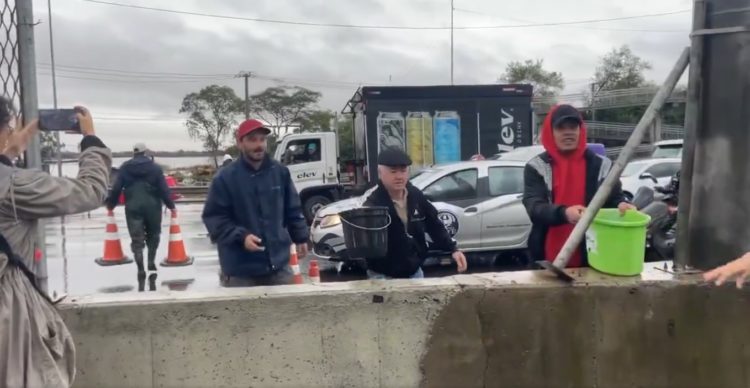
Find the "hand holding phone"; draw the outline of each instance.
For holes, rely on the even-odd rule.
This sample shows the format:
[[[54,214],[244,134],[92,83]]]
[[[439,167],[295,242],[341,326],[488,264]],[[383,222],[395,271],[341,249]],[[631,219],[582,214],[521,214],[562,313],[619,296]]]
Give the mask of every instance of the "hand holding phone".
[[[63,131],[77,133],[81,131],[79,123],[78,110],[74,109],[39,109],[39,129],[43,131]]]

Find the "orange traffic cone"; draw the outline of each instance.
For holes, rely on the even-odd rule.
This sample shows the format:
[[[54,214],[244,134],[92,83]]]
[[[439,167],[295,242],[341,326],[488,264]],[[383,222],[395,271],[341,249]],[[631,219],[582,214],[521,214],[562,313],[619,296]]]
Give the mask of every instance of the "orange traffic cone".
[[[124,255],[113,210],[108,210],[108,221],[106,227],[106,235],[104,245],[104,252],[102,257],[95,259],[96,263],[102,266],[110,266],[131,263],[133,260]]]
[[[301,274],[299,265],[298,256],[295,245],[291,245],[290,262],[289,264],[293,272],[294,280],[294,284],[303,284],[304,282],[303,278]]]
[[[173,212],[171,217],[169,242],[167,258],[161,262],[161,266],[169,267],[174,266],[185,266],[193,264],[194,258],[187,255],[179,224],[177,220],[177,216],[176,212]]]
[[[320,282],[320,272],[317,260],[310,260],[309,267],[309,271],[308,275],[312,284],[319,284]]]

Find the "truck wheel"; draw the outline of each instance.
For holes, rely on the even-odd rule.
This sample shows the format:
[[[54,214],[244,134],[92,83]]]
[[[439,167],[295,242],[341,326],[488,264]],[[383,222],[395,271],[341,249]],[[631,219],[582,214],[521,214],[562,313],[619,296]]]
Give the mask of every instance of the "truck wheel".
[[[331,203],[331,200],[327,197],[319,195],[314,195],[305,200],[303,207],[304,214],[306,218],[311,223],[317,212],[323,207]]]

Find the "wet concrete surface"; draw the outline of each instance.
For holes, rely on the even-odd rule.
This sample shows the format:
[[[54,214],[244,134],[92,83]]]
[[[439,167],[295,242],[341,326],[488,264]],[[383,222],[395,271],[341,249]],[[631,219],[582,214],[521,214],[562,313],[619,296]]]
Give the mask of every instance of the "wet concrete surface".
[[[216,248],[211,243],[200,217],[203,208],[202,204],[179,204],[178,211],[180,226],[188,255],[194,257],[194,264],[186,267],[159,267],[156,274],[150,273],[145,277],[138,279],[135,263],[116,266],[101,267],[94,260],[102,256],[107,218],[105,208],[86,214],[65,217],[64,223],[61,219],[50,219],[45,223],[49,278],[48,283],[50,293],[67,294],[72,296],[100,293],[119,293],[162,290],[177,291],[193,290],[208,291],[219,288],[219,262]],[[366,279],[365,273],[360,270],[346,270],[338,272],[334,263],[320,260],[322,282],[333,282]],[[126,256],[132,257],[123,208],[117,207],[115,214],[122,246]],[[167,257],[170,219],[168,213],[163,216],[163,227],[157,262]],[[425,268],[425,277],[440,277],[456,274],[455,266],[431,266]],[[502,268],[485,265],[470,266],[470,272],[475,273],[517,268],[512,265]],[[300,259],[301,271],[306,277],[310,256]]]

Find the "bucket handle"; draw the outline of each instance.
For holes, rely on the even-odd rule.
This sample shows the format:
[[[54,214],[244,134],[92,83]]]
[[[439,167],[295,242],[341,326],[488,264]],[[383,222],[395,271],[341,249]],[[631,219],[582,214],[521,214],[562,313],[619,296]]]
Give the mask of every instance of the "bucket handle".
[[[389,213],[387,213],[388,220],[386,225],[382,227],[374,228],[369,228],[356,225],[350,222],[343,217],[341,217],[342,222],[343,222],[353,227],[361,230],[370,231],[380,231],[386,229],[390,226],[392,221],[391,217]]]

